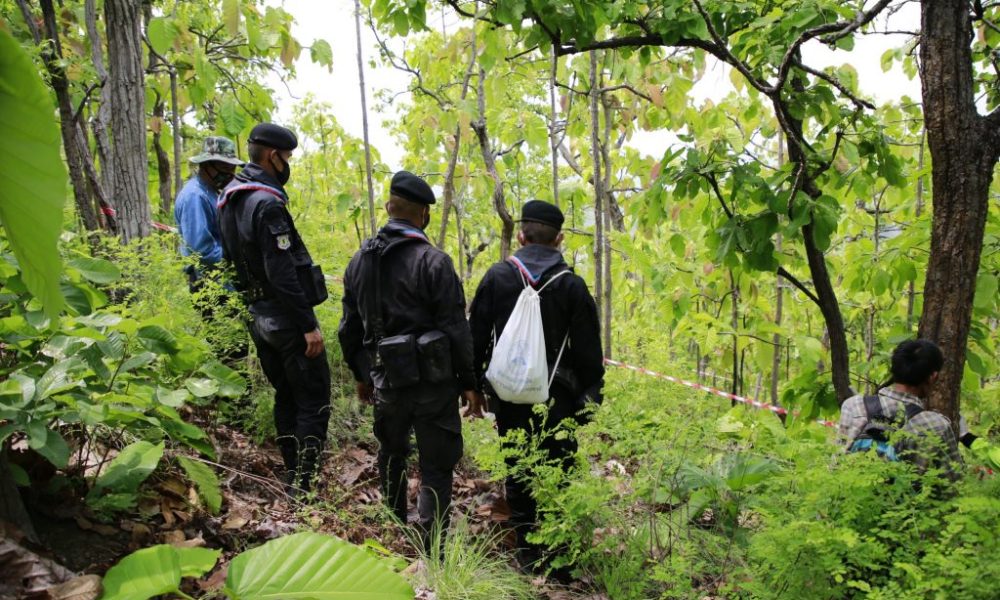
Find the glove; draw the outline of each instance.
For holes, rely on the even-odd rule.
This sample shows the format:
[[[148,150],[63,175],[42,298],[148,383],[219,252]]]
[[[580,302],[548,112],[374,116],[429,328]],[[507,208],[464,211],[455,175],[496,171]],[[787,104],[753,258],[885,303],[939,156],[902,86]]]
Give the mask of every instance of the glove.
[[[995,471],[1000,471],[1000,448],[992,444],[984,438],[978,438],[971,444],[970,449],[973,455],[985,465]]]

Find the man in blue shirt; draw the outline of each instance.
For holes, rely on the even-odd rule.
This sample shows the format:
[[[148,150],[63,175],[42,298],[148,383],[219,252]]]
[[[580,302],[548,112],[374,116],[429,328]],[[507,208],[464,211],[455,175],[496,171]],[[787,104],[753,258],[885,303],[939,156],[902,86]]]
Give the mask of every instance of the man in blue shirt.
[[[198,166],[198,172],[188,180],[176,198],[174,216],[183,242],[180,249],[183,256],[197,255],[200,259],[197,265],[191,264],[185,267],[192,293],[201,289],[200,280],[220,263],[223,257],[216,205],[219,194],[233,177],[236,167],[244,164],[238,159],[234,142],[224,137],[209,137],[204,140],[202,153],[189,160]]]

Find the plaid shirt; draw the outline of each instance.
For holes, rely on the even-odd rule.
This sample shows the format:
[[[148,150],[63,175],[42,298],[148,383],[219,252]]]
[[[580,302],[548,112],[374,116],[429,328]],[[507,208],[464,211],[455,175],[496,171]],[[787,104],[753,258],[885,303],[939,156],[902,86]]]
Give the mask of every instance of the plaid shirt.
[[[948,418],[935,411],[924,410],[905,422],[901,430],[910,435],[896,445],[899,452],[909,454],[907,460],[915,465],[921,473],[933,467],[942,470],[948,479],[957,479],[962,460],[955,435]],[[863,431],[869,420],[865,408],[863,395],[856,395],[845,401],[842,406],[837,438],[847,449]],[[904,410],[904,404],[913,404],[924,408],[922,398],[887,387],[878,391],[878,397],[883,414],[892,415]],[[968,430],[963,417],[960,421],[960,429],[963,434]]]

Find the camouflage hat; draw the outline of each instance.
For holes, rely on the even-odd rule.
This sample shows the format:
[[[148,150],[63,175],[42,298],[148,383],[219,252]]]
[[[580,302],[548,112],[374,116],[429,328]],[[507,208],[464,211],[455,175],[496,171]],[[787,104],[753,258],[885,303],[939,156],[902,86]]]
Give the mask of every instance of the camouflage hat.
[[[241,167],[245,162],[236,157],[236,147],[233,141],[224,137],[206,137],[203,143],[203,149],[202,153],[191,158],[190,162],[198,164],[210,161],[217,161]]]

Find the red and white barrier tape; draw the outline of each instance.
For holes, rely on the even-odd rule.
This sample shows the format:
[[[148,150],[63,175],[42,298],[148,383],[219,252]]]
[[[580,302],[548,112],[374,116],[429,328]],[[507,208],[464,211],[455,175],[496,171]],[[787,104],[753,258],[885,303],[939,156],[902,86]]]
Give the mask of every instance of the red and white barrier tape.
[[[681,379],[644,368],[609,359],[604,359],[605,364],[628,369],[642,374],[703,391],[763,410],[767,410],[780,415],[786,415],[790,413],[787,409],[754,399],[733,394],[708,386],[694,382]],[[827,427],[836,427],[837,423],[817,418],[816,422]],[[798,411],[792,411],[792,415],[798,415]]]
[[[174,227],[161,223],[155,221],[151,221],[151,226],[156,229],[164,231],[176,233],[178,230]],[[114,208],[106,206],[101,209],[102,213],[108,216],[115,216],[117,212]]]

